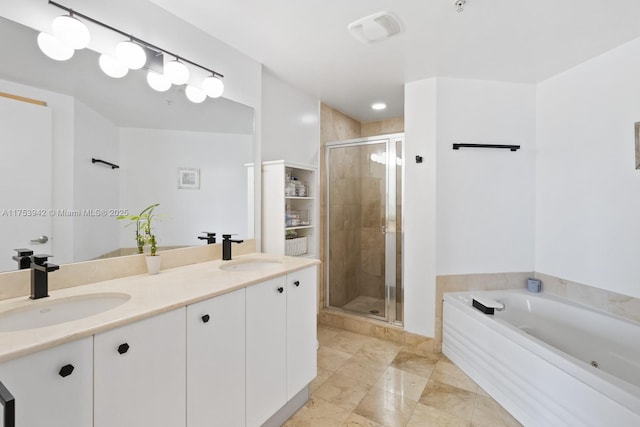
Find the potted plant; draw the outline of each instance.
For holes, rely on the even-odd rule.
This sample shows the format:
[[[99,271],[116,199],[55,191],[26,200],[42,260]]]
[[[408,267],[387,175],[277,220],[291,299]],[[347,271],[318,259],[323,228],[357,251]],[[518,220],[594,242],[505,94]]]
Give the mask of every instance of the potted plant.
[[[137,215],[126,215],[118,216],[117,219],[122,220],[129,220],[130,222],[127,226],[135,224],[136,228],[136,242],[139,255],[144,253],[144,247],[148,244],[150,247],[149,255],[146,256],[146,260],[149,274],[155,274],[159,273],[161,264],[161,257],[157,255],[157,241],[152,229],[152,219],[155,217],[154,210],[160,203],[156,203],[149,206],[144,209]]]

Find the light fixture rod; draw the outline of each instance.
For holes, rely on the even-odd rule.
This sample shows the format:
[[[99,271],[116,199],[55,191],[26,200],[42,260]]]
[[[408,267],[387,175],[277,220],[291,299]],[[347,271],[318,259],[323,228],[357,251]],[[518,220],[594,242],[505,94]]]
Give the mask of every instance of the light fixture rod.
[[[135,42],[148,48],[163,52],[163,53],[176,58],[177,59],[190,64],[211,73],[213,76],[217,76],[224,79],[224,75],[178,55],[157,46],[118,29],[81,13],[77,12],[77,11],[51,0],[49,0],[49,4],[66,11],[73,15],[80,17],[95,24],[124,36]]]

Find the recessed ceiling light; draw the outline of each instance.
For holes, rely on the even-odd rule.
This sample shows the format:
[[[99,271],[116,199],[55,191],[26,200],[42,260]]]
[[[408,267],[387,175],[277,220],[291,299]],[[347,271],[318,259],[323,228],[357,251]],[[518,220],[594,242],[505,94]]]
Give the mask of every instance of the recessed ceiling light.
[[[386,109],[387,106],[386,103],[381,102],[377,102],[371,105],[371,107],[372,109],[377,110],[382,110]]]

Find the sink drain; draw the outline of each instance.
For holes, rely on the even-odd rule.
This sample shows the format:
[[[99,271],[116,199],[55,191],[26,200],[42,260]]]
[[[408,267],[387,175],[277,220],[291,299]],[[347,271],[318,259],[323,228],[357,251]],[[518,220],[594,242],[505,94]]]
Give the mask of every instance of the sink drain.
[[[591,361],[591,366],[596,367],[594,368],[598,368],[599,366],[598,362],[594,361]]]

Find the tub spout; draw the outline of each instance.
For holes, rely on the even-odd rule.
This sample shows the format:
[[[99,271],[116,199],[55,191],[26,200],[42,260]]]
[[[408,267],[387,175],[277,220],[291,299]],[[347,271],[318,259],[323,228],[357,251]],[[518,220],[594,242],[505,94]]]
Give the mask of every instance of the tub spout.
[[[474,297],[472,303],[473,307],[474,307],[486,314],[493,315],[495,310],[500,311],[504,310],[505,306],[502,302],[493,299],[480,297]]]

